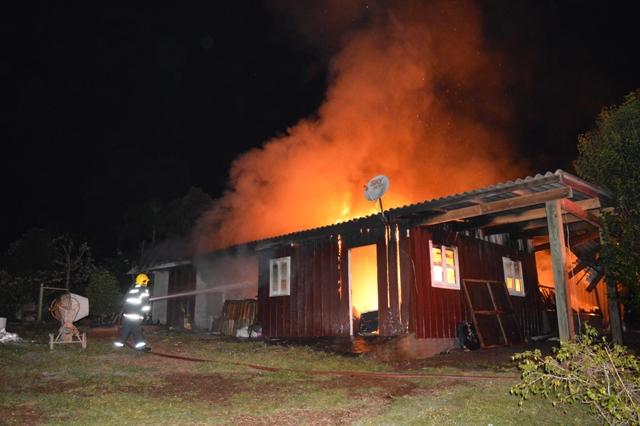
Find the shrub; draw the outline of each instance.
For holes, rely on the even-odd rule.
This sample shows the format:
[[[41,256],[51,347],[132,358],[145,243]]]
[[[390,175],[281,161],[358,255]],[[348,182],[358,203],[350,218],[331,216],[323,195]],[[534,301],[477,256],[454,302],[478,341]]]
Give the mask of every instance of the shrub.
[[[121,299],[121,294],[118,288],[118,283],[116,277],[108,271],[95,271],[91,274],[87,288],[87,296],[90,302],[90,317],[101,322],[107,321],[117,313]]]
[[[521,397],[520,405],[532,395],[541,395],[552,400],[554,405],[569,403],[579,403],[588,405],[595,414],[608,424],[640,424],[640,364],[638,359],[627,352],[626,348],[618,345],[612,346],[604,340],[600,342],[596,341],[597,331],[587,325],[584,334],[578,338],[576,342],[562,342],[559,348],[555,348],[552,356],[543,356],[540,350],[529,351],[514,355],[513,360],[519,362],[522,378],[519,384],[511,388],[511,393]]]

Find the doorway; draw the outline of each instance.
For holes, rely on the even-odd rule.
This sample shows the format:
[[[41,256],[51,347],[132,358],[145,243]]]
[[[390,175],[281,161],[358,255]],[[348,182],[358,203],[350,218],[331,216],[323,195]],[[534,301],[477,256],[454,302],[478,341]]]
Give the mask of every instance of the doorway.
[[[351,316],[350,323],[350,333],[352,336],[361,335],[376,335],[378,332],[378,294],[377,261],[376,244],[363,246],[349,249],[349,272]]]

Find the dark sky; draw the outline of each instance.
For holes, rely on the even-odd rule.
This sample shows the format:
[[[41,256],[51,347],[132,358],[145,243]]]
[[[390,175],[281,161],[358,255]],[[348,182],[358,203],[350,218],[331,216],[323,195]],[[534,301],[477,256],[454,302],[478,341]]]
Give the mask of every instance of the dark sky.
[[[323,99],[328,82],[327,66],[338,45],[339,35],[326,35],[324,44],[313,43],[298,33],[284,1],[215,1],[197,5],[189,2],[167,7],[157,4],[98,2],[19,2],[2,10],[1,24],[3,48],[2,73],[4,111],[0,120],[4,143],[0,164],[3,200],[0,251],[30,227],[43,226],[84,236],[110,232],[111,218],[120,221],[124,206],[135,200],[153,198],[167,200],[184,194],[189,186],[199,186],[215,198],[223,192],[230,162],[241,153],[264,142],[315,111]],[[508,89],[515,116],[509,137],[538,172],[570,167],[578,134],[589,129],[601,107],[621,102],[623,95],[640,86],[637,19],[630,2],[526,1],[481,1],[486,45],[503,53],[513,79]],[[316,0],[308,11],[323,11]]]

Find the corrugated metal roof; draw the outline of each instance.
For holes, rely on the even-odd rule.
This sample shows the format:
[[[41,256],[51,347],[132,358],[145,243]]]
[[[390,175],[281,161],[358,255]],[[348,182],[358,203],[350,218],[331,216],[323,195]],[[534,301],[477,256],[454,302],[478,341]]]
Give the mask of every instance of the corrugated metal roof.
[[[605,199],[610,198],[610,194],[604,190],[558,168],[555,172],[548,172],[504,182],[477,189],[389,209],[384,211],[385,216],[397,219],[408,215],[435,214],[475,205],[479,202],[486,203],[517,197],[524,194],[513,192],[526,190],[527,193],[536,193],[569,186],[574,188],[571,200],[578,201],[593,198],[593,194],[588,194],[575,187],[586,188]],[[281,240],[290,240],[310,234],[324,231],[331,232],[340,232],[340,229],[355,224],[360,224],[364,227],[379,224],[380,214],[374,214],[334,224],[298,231],[248,243],[252,244],[274,242]]]

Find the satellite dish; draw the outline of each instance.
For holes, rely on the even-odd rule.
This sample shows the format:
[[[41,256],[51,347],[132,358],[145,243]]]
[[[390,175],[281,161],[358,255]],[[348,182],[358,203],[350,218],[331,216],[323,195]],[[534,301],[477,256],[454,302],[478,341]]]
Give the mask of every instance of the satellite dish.
[[[382,175],[377,175],[370,180],[365,187],[364,192],[366,199],[370,201],[378,201],[387,190],[389,186],[389,180],[386,176]]]

